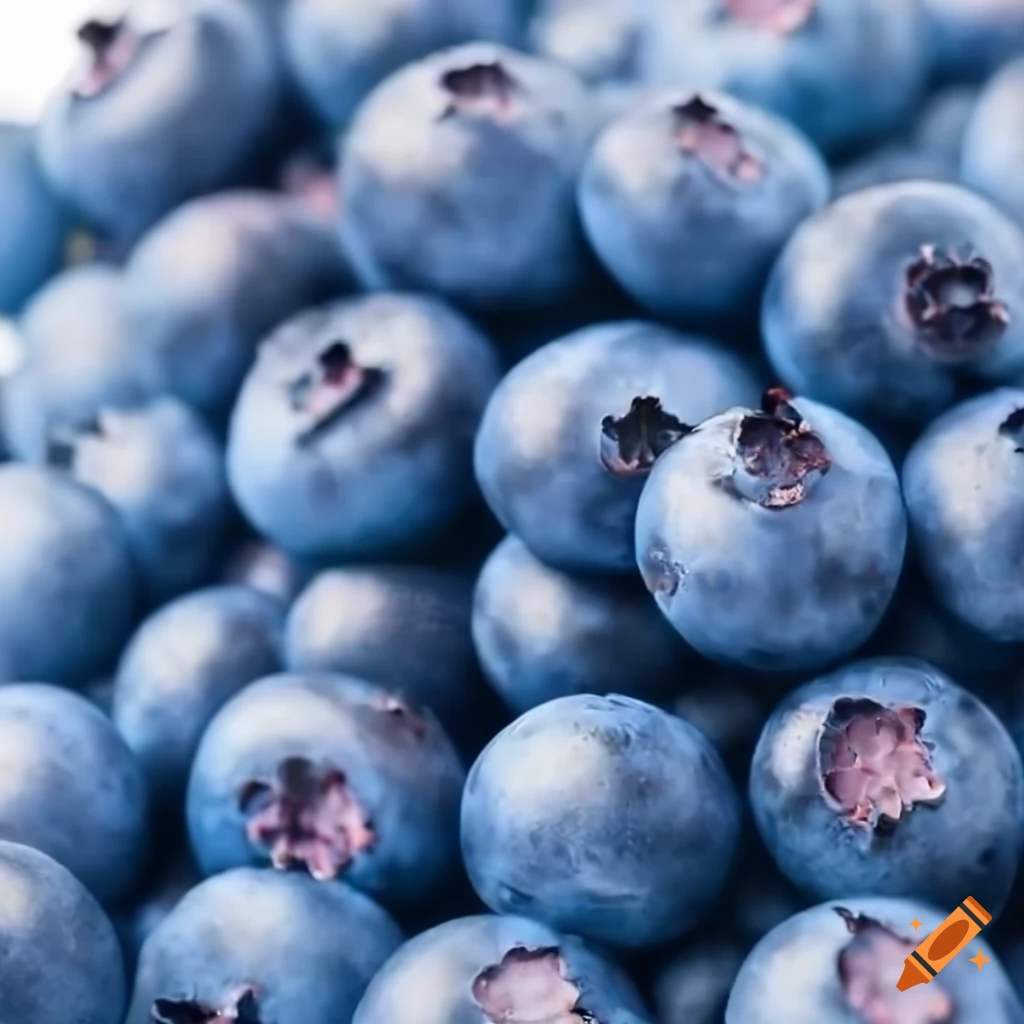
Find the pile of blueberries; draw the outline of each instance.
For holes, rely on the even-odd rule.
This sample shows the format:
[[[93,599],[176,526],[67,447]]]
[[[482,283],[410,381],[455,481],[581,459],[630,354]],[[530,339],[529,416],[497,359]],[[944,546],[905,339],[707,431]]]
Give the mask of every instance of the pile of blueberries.
[[[1024,0],[133,0],[120,15],[83,23],[79,59],[37,123],[0,129],[0,1024],[1024,1024]],[[916,949],[969,896],[994,919],[926,984],[897,986]]]

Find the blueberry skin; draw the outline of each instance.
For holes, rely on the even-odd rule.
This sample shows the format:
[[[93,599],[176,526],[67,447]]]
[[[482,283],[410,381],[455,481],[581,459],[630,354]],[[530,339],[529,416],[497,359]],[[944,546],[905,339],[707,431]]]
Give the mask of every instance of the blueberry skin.
[[[334,569],[317,574],[291,607],[285,633],[285,654],[288,670],[302,672],[337,672],[365,679],[432,709],[453,739],[462,746],[470,735],[475,735],[483,688],[470,631],[472,582],[458,574],[417,567],[369,566]]]
[[[272,778],[279,764],[290,757],[331,764],[343,771],[377,836],[372,846],[354,854],[340,874],[343,880],[390,905],[407,907],[422,901],[450,877],[458,862],[458,808],[465,772],[453,747],[431,712],[398,702],[385,690],[353,677],[326,673],[294,673],[269,677],[245,688],[220,711],[206,731],[193,764],[187,796],[187,817],[191,844],[199,866],[207,875],[245,864],[266,865],[270,857],[246,838],[246,818],[239,805],[239,794],[249,780]]]
[[[653,993],[659,1024],[720,1024],[733,982],[744,959],[742,947],[728,943],[720,943],[707,947],[702,944],[675,957],[657,976]]]
[[[717,0],[655,0],[650,7],[640,63],[643,77],[651,84],[716,89],[767,109],[793,123],[828,152],[864,144],[893,132],[909,119],[924,91],[931,52],[921,42],[924,21],[914,0],[870,0],[852,5],[845,0],[821,0],[808,4],[809,18],[789,30],[758,24],[758,12],[729,14]]]
[[[635,301],[654,316],[671,319],[729,317],[758,301],[774,261],[796,226],[827,203],[831,186],[825,162],[802,135],[779,118],[718,93],[671,92],[644,99],[603,131],[589,154],[579,185],[579,208],[589,240],[605,267]],[[708,141],[708,153],[685,151],[680,142],[681,125],[698,132],[710,106],[714,123],[738,133],[735,143],[750,176],[739,175],[712,162],[718,142]]]
[[[522,542],[510,535],[488,557],[477,581],[473,606],[472,635],[484,672],[509,708],[518,715],[555,698],[572,695],[617,693],[653,701],[681,688],[693,661],[692,653],[665,621],[639,581],[572,576],[550,568],[533,557]]]
[[[5,792],[0,803],[0,837],[40,849],[70,870],[102,902],[108,902],[128,892],[144,867],[148,841],[146,784],[140,766],[106,715],[81,695],[46,684],[29,683],[0,686],[0,746],[4,751]]]
[[[260,348],[258,360],[246,380],[232,419],[227,454],[228,477],[235,499],[252,524],[264,536],[295,556],[338,561],[391,556],[428,538],[462,510],[473,496],[471,464],[472,438],[500,371],[495,351],[480,333],[448,305],[427,297],[385,293],[342,302],[298,315],[275,332]],[[351,371],[364,373],[363,386],[335,401],[328,376],[332,354],[344,349]],[[326,413],[314,403],[324,397]]]
[[[39,679],[61,684],[83,684],[103,672],[121,648],[133,625],[136,583],[128,541],[116,514],[101,497],[49,470],[12,464],[0,467],[0,562],[4,567],[0,580],[0,681]]]
[[[622,478],[607,472],[600,459],[601,426],[605,415],[625,416],[634,397],[657,396],[666,412],[691,425],[736,404],[755,401],[759,388],[755,378],[738,357],[699,337],[681,335],[658,325],[633,321],[602,324],[576,331],[537,350],[507,373],[488,404],[475,444],[476,479],[491,510],[508,531],[517,534],[537,557],[552,566],[575,572],[622,573],[633,571],[633,520],[645,477]]]
[[[36,158],[34,130],[21,125],[0,123],[0,192],[6,197],[0,212],[0,314],[17,314],[24,304],[61,267],[68,224],[66,216],[44,180]]]
[[[932,38],[936,73],[942,78],[960,81],[979,82],[985,80],[1008,61],[1024,52],[1024,4],[1017,0],[923,0],[922,6]]]
[[[1012,740],[994,714],[974,696],[931,665],[915,659],[882,658],[854,662],[795,691],[782,701],[764,727],[751,765],[750,800],[761,837],[785,875],[811,895],[823,899],[862,895],[895,896],[927,900],[941,907],[952,907],[970,893],[994,916],[1001,913],[1011,890],[1024,843],[1024,768]],[[884,834],[851,821],[827,802],[822,778],[821,737],[837,700],[871,700],[885,708],[912,707],[926,716],[918,735],[928,751],[932,769],[947,789],[939,801],[912,805]]]
[[[307,100],[324,122],[337,129],[345,126],[362,100],[380,81],[403,66],[443,48],[480,38],[513,42],[521,29],[515,8],[518,0],[496,0],[482,5],[469,0],[393,0],[368,6],[355,0],[295,0],[286,4],[283,19],[285,46],[290,68]]]
[[[405,943],[374,977],[357,1009],[352,1024],[490,1024],[492,1019],[474,996],[474,983],[488,969],[501,964],[511,950],[556,950],[567,966],[563,976],[579,991],[578,1005],[603,1024],[642,1024],[651,1020],[634,988],[619,968],[575,938],[561,935],[542,924],[522,917],[480,915],[451,920],[420,934]]]
[[[243,379],[253,363],[259,341],[290,316],[348,291],[349,273],[330,222],[318,219],[301,203],[288,197],[253,192],[230,192],[194,200],[174,211],[141,240],[127,265],[125,283],[127,310],[142,371],[154,392],[176,395],[218,424],[226,419]]]
[[[1009,417],[1024,406],[1024,389],[1001,388],[960,404],[933,423],[912,448],[903,468],[903,487],[914,543],[936,599],[962,620],[996,642],[1024,641],[1024,585],[1019,578],[1020,560],[1019,532],[1024,522],[1016,497],[1016,486],[1024,486],[1024,462],[1014,430],[1004,427]]]
[[[1019,223],[1024,223],[1024,188],[1017,181],[1014,173],[1024,149],[1024,131],[1018,125],[1019,113],[1024,105],[1024,56],[1009,64],[985,86],[975,107],[964,137],[960,170],[962,181],[968,187],[989,198]],[[1024,3],[1021,7],[1021,40],[1024,45]]]
[[[747,957],[731,993],[725,1016],[726,1024],[858,1024],[870,1019],[850,1004],[836,963],[853,936],[837,908],[875,920],[912,948],[941,924],[950,910],[944,903],[938,909],[918,901],[878,897],[854,897],[823,904],[799,913],[771,931]],[[978,937],[971,942],[972,955],[980,949],[991,960],[980,973],[972,964],[945,971],[927,989],[951,997],[955,1008],[954,1016],[937,1018],[952,1024],[1022,1024],[1024,1011],[990,945]],[[897,979],[903,968],[903,962],[884,966]],[[889,982],[894,1000],[889,1009],[898,1011],[894,980]],[[908,927],[908,922],[920,920],[923,926],[915,931]],[[961,893],[950,907],[968,895]],[[935,1018],[915,1016],[914,1021]]]
[[[370,979],[402,941],[402,933],[387,913],[369,899],[345,885],[324,886],[303,875],[240,868],[205,881],[185,896],[144,943],[126,1024],[150,1024],[153,1005],[157,999],[190,1000],[210,1009],[233,1007],[240,989],[255,988],[259,1020],[274,1024],[343,1024],[350,1019]]]
[[[99,263],[70,269],[57,276],[31,301],[17,325],[22,343],[22,361],[14,373],[2,382],[2,414],[5,439],[13,455],[23,461],[44,462],[50,438],[60,430],[90,422],[101,408],[134,405],[145,400],[149,393],[138,368],[133,335],[125,314],[123,276],[119,270]]]
[[[230,185],[267,137],[280,97],[280,70],[274,46],[258,11],[244,0],[189,0],[169,5],[157,21],[141,2],[133,4],[118,38],[135,50],[123,69],[93,96],[79,94],[86,82],[72,79],[54,94],[39,126],[39,151],[44,170],[57,192],[90,222],[113,235],[132,240],[185,199]]]
[[[0,945],[4,950],[4,969],[0,976],[0,1000],[6,1020],[24,1024],[121,1024],[125,999],[124,967],[113,926],[94,898],[66,869],[43,853],[15,843],[0,841],[0,890],[5,895],[0,904]]]
[[[138,758],[154,801],[162,810],[177,809],[186,786],[191,765],[204,730],[223,705],[248,684],[280,670],[284,607],[277,599],[246,587],[225,585],[200,589],[160,608],[144,621],[123,652],[115,680],[112,711],[114,723]]]
[[[241,585],[276,598],[286,606],[290,606],[314,574],[314,569],[300,562],[274,546],[261,541],[250,538],[239,542],[230,550],[219,575],[220,582]]]
[[[872,188],[843,198],[804,223],[795,233],[775,266],[762,305],[762,330],[766,351],[777,374],[790,390],[867,419],[910,426],[921,425],[954,403],[964,377],[997,381],[1010,379],[1024,368],[1024,233],[987,201],[955,185],[924,181]],[[977,256],[988,263],[996,298],[1007,307],[1009,323],[956,347],[944,336],[937,341],[918,325],[908,307],[908,277],[929,245],[964,260]]]
[[[927,152],[913,146],[897,143],[875,150],[837,170],[834,179],[834,197],[838,199],[877,186],[908,182],[931,181],[954,183],[959,182],[959,168],[956,162],[946,162]]]
[[[717,753],[703,735],[687,723],[638,700],[619,696],[578,695],[556,699],[529,711],[495,737],[471,769],[462,802],[462,852],[471,881],[483,901],[497,913],[524,913],[554,928],[617,947],[645,947],[684,933],[704,915],[720,892],[735,853],[739,831],[739,801]]]
[[[49,464],[63,470],[83,486],[93,488],[107,500],[120,517],[148,599],[155,606],[207,581],[213,574],[233,513],[220,444],[195,412],[175,399],[163,398],[133,409],[101,410],[92,428],[70,433],[50,445]]]
[[[372,289],[406,289],[436,293],[468,308],[483,310],[551,307],[576,295],[592,278],[593,266],[575,210],[575,184],[600,117],[598,108],[583,84],[567,68],[496,45],[475,43],[440,52],[390,75],[362,104],[344,141],[339,173],[343,208],[342,239],[363,284]]]
[[[914,128],[913,143],[918,149],[958,168],[967,130],[981,93],[980,87],[968,85],[952,85],[939,90],[926,105]]]
[[[883,447],[864,427],[835,410],[803,398],[791,402],[822,441],[833,463],[827,473],[809,486],[804,499],[788,507],[767,508],[719,484],[741,470],[734,436],[750,412],[737,408],[710,419],[659,458],[643,490],[636,517],[636,560],[663,613],[691,646],[718,663],[767,672],[816,670],[850,653],[868,639],[880,621],[895,590],[903,564],[907,526],[897,475]]]

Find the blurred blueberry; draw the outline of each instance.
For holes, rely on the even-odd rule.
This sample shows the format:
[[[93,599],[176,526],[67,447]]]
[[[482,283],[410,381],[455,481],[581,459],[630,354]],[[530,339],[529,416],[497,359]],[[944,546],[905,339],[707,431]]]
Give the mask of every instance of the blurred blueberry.
[[[577,77],[558,65],[495,45],[478,43],[447,50],[407,66],[384,81],[363,103],[343,144],[340,174],[343,207],[342,238],[363,283],[372,288],[425,290],[443,295],[462,305],[485,310],[549,307],[571,298],[591,280],[593,267],[575,211],[575,183],[599,119],[597,105]]]
[[[0,123],[0,193],[5,197],[0,212],[0,313],[16,314],[23,305],[61,266],[68,227],[67,219],[43,178],[37,162],[34,130],[26,126]]]
[[[171,398],[162,398],[135,409],[102,409],[90,424],[52,434],[47,462],[103,496],[119,515],[150,603],[158,604],[208,581],[213,574],[233,513],[223,465],[223,451],[214,436],[190,408]]]
[[[1011,890],[1024,844],[1024,767],[1009,735],[992,712],[976,698],[929,664],[911,659],[874,659],[854,663],[799,689],[783,700],[764,728],[751,766],[750,799],[761,835],[783,872],[808,893],[820,899],[860,895],[918,897],[941,907],[952,907],[970,893],[993,915],[1000,914]]]
[[[682,335],[653,324],[631,321],[594,325],[547,344],[519,363],[501,382],[488,405],[476,439],[475,465],[478,484],[492,511],[506,529],[518,535],[537,558],[568,571],[625,573],[633,571],[633,523],[640,492],[654,459],[680,436],[682,428],[737,404],[754,401],[759,390],[755,378],[739,358],[703,338]]]
[[[195,591],[157,610],[140,627],[125,649],[117,672],[112,711],[115,724],[140,761],[152,796],[162,809],[178,810],[201,735],[218,710],[243,687],[280,669],[284,607],[274,598],[243,586],[217,586]]]
[[[448,46],[482,38],[514,43],[521,31],[517,8],[520,0],[378,0],[371,5],[357,0],[287,0],[284,16],[285,47],[290,66],[305,96],[323,120],[336,129],[344,126],[363,99],[382,79],[403,66]]]
[[[743,0],[650,0],[641,67],[647,80],[660,85],[723,90],[741,100],[763,106],[803,129],[814,141],[831,151],[869,142],[898,128],[911,116],[922,94],[929,67],[930,50],[920,44],[924,26],[917,0]]]
[[[844,198],[804,223],[796,232],[776,266],[764,298],[762,326],[767,353],[782,381],[794,392],[874,420],[903,425],[923,424],[954,402],[962,385],[976,378],[1002,382],[1024,372],[1024,232],[983,199],[957,186],[926,181],[876,187]]]
[[[734,980],[744,959],[742,948],[736,945],[720,943],[708,946],[702,944],[677,956],[660,972],[655,984],[654,1001],[659,1024],[720,1024]]]
[[[485,1024],[541,1021],[574,1024],[591,1021],[603,1024],[644,1024],[651,1020],[634,988],[619,968],[575,938],[561,936],[544,925],[521,917],[482,915],[451,920],[408,941],[390,958],[371,983],[353,1018],[353,1024]]]
[[[320,882],[342,879],[391,905],[406,907],[437,897],[438,889],[450,879],[458,861],[458,806],[465,772],[454,749],[434,716],[369,683],[341,674],[309,673],[271,676],[244,689],[218,713],[204,735],[192,768],[187,803],[189,832],[195,856],[205,875],[247,864],[302,869]]]
[[[579,201],[584,226],[598,256],[619,284],[647,311],[662,318],[728,318],[743,315],[758,301],[774,260],[795,228],[829,200],[829,174],[820,156],[801,135],[782,120],[721,94],[666,93],[639,103],[603,131],[590,153],[580,182]]]
[[[1019,571],[1024,514],[1015,489],[1024,484],[1024,390],[1002,388],[970,400],[947,412],[929,427],[908,455],[903,472],[903,487],[915,545],[936,599],[970,626],[997,642],[1024,641],[1024,582]]]
[[[739,802],[721,760],[707,739],[685,721],[629,697],[579,695],[553,700],[526,713],[491,741],[470,772],[462,802],[462,848],[468,874],[481,899],[497,913],[523,913],[552,927],[613,946],[643,948],[683,934],[700,920],[718,897],[734,857],[739,835]]]
[[[5,1021],[20,1024],[121,1024],[125,1000],[125,971],[113,926],[93,897],[68,871],[44,854],[14,843],[0,841],[0,948],[4,950],[3,969],[0,973],[0,999]]]
[[[940,78],[973,82],[985,80],[1009,59],[1024,53],[1024,3],[1019,0],[921,0],[932,40],[936,70]]]
[[[976,104],[964,136],[960,172],[964,184],[992,200],[1019,223],[1024,223],[1024,186],[1019,182],[1017,170],[1024,155],[1024,127],[1021,123],[1021,114],[1024,109],[1024,56],[1007,66],[985,86]],[[1024,4],[1021,4],[1021,40],[1024,45]]]
[[[777,927],[756,946],[745,961],[731,993],[725,1016],[726,1024],[823,1024],[827,1022],[934,1024],[1023,1024],[1024,1011],[990,945],[975,938],[970,947],[993,959],[981,972],[968,963],[945,971],[931,983],[901,992],[896,988],[906,960],[924,937],[939,926],[949,911],[910,900],[875,897],[846,898],[806,910]],[[908,926],[917,920],[924,925],[916,932]],[[959,892],[956,901],[970,894]]]
[[[373,901],[344,885],[322,886],[306,876],[240,868],[204,882],[188,893],[150,935],[143,946],[126,1024],[218,1024],[221,1020],[247,1024],[342,1024],[349,1021],[369,980],[403,940],[397,925]]]
[[[285,550],[301,557],[329,559],[367,559],[393,554],[427,539],[466,506],[473,494],[471,464],[472,438],[499,372],[496,355],[488,341],[453,309],[433,298],[384,293],[304,312],[286,323],[263,344],[234,411],[228,447],[228,473],[234,496],[254,527]]]
[[[100,901],[108,902],[130,891],[144,867],[148,842],[146,785],[140,766],[108,717],[82,696],[47,684],[26,683],[0,686],[0,748],[3,752],[3,791],[0,795],[0,837],[41,850],[68,868]]]
[[[219,424],[227,417],[243,379],[253,363],[258,343],[289,316],[345,292],[349,276],[331,224],[314,216],[302,202],[268,193],[234,192],[193,200],[159,223],[134,250],[125,274],[126,306],[139,361],[152,390],[176,395]]]
[[[692,670],[693,654],[664,619],[638,580],[572,576],[548,567],[534,558],[520,540],[509,535],[488,558],[477,581],[472,618],[473,640],[488,679],[511,710],[519,714],[555,698],[577,694],[619,693],[653,701],[681,688]]]
[[[900,143],[894,143],[871,152],[837,169],[834,180],[834,194],[837,199],[877,186],[909,182],[931,181],[955,183],[959,180],[959,169],[956,163],[950,163],[911,145]]]
[[[328,570],[316,576],[294,604],[287,620],[286,659],[290,671],[343,673],[368,680],[433,711],[461,749],[478,735],[485,688],[480,677],[470,631],[472,583],[461,575],[424,568],[392,566],[371,566]]]
[[[43,166],[56,190],[90,222],[114,235],[133,239],[181,201],[231,184],[265,139],[278,108],[280,72],[271,39],[255,8],[244,0],[178,0],[160,5],[135,0],[120,21],[87,21],[78,32],[89,59],[53,96],[40,124],[39,147]]]
[[[43,680],[55,683],[83,684],[103,672],[116,657],[133,625],[136,583],[128,540],[114,510],[98,495],[49,470],[11,464],[0,467],[0,566],[0,681]]]
[[[936,92],[924,107],[914,126],[912,138],[914,147],[948,164],[958,168],[967,130],[980,96],[980,89],[975,86],[960,85],[947,87]]]
[[[903,563],[907,526],[897,475],[882,446],[866,429],[837,411],[805,399],[791,399],[777,388],[766,395],[761,412],[736,407],[701,424],[658,459],[642,493],[636,519],[636,561],[651,593],[680,634],[702,654],[723,664],[770,672],[815,671],[853,652],[876,629],[896,588]]]
[[[220,578],[221,582],[241,585],[276,598],[287,606],[292,603],[312,577],[313,569],[299,562],[280,549],[257,539],[247,538],[234,545],[221,569]]]
[[[71,269],[57,276],[27,307],[18,325],[21,342],[19,362],[11,376],[3,381],[3,417],[6,440],[16,458],[40,463],[45,459],[48,443],[53,432],[90,422],[101,408],[135,405],[148,395],[136,362],[134,338],[124,310],[124,280],[120,270],[96,263]]]

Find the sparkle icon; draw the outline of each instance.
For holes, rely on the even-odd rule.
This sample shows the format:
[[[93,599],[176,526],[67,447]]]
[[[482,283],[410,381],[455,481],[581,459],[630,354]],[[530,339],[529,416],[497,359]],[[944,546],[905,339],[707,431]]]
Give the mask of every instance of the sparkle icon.
[[[922,928],[922,923],[916,918],[910,923],[910,927],[916,932],[921,926]]]
[[[979,950],[975,957],[971,958],[969,962],[976,964],[980,972],[983,969],[984,965],[991,962],[991,959],[985,956],[982,950]]]

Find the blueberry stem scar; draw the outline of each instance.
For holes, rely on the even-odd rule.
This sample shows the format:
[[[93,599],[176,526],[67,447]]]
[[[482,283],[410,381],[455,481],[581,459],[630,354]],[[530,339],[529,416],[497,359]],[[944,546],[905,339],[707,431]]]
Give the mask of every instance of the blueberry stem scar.
[[[452,69],[442,75],[440,83],[449,98],[441,119],[464,113],[489,116],[497,120],[507,117],[511,111],[518,84],[501,62],[471,64],[467,67]]]
[[[151,1012],[151,1024],[230,1024],[272,1024],[261,1020],[254,988],[245,987],[235,996],[231,997],[223,1007],[216,1008],[193,999],[177,999],[159,998],[154,1002]]]
[[[634,397],[629,410],[623,417],[605,416],[601,423],[600,446],[600,459],[605,469],[614,476],[627,478],[647,474],[659,456],[694,429],[666,411],[657,397]]]
[[[816,11],[818,0],[722,0],[726,16],[732,20],[779,35],[788,35],[793,34],[807,25]]]
[[[763,162],[748,149],[739,131],[724,118],[719,110],[699,95],[694,95],[690,100],[672,109],[677,145],[682,152],[695,157],[722,183],[735,187],[749,188],[757,185],[764,177],[765,169]]]
[[[558,948],[529,949],[518,946],[507,951],[499,963],[486,968],[474,979],[472,990],[474,999],[491,1024],[599,1024],[594,1017],[579,1006],[580,990],[567,977],[567,965]]]
[[[84,99],[98,96],[108,88],[134,60],[139,49],[140,39],[124,20],[110,22],[91,20],[86,22],[78,29],[77,37],[89,50],[92,62],[74,88],[74,95]]]

